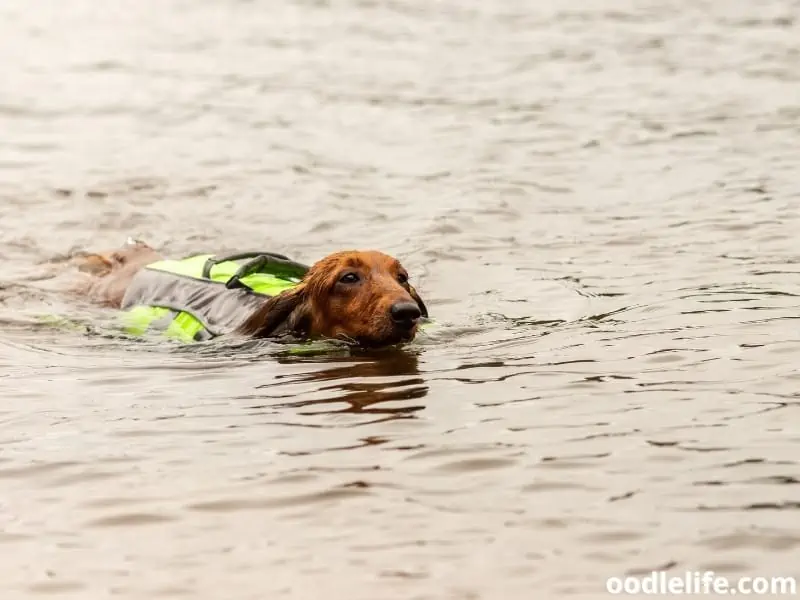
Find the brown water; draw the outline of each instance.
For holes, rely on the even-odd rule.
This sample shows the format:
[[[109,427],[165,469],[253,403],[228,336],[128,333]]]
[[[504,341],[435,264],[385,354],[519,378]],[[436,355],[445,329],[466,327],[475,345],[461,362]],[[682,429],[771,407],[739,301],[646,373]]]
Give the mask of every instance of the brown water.
[[[676,574],[709,569],[728,576],[800,575],[800,331],[800,2],[638,0],[574,2],[250,1],[36,2],[6,0],[0,6],[3,72],[0,78],[0,322],[0,597],[261,599],[284,598],[399,599],[604,597],[606,578],[664,568]],[[135,235],[178,257],[189,252],[266,249],[308,262],[342,248],[379,248],[404,261],[439,326],[398,354],[286,358],[268,344],[236,349],[222,343],[187,348],[40,327],[36,315],[84,312],[56,292],[46,264],[77,249],[112,247]]]

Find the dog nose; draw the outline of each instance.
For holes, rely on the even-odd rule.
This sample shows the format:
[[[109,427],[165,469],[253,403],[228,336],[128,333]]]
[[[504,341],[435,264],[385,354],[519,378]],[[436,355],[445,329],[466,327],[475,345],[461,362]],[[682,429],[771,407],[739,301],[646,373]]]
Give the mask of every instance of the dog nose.
[[[400,324],[406,324],[410,327],[421,317],[421,312],[417,304],[413,302],[399,302],[392,305],[390,310],[391,316],[394,322]]]

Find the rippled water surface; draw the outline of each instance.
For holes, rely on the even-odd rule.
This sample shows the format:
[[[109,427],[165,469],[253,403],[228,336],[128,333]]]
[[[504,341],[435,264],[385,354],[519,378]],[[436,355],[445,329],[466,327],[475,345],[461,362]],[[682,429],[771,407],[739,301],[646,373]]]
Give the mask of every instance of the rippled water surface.
[[[800,184],[800,2],[597,0],[586,2],[371,1],[32,2],[5,0],[0,6],[4,73],[0,77],[0,516],[0,597],[264,599],[503,599],[604,596],[607,577],[667,569],[676,574],[709,569],[730,576],[800,575],[800,413]],[[438,325],[402,351],[375,355],[292,356],[267,345],[234,348],[221,342],[187,348],[42,326],[42,313],[109,319],[61,295],[60,259],[77,250],[117,246],[132,234],[177,257],[194,251],[271,250],[307,263],[342,248],[377,248],[402,258]]]

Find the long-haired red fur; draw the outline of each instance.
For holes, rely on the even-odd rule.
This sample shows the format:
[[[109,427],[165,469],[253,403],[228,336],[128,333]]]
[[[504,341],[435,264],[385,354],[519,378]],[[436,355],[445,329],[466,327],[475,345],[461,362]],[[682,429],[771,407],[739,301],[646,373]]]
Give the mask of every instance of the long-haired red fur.
[[[397,259],[377,251],[344,251],[332,254],[315,263],[296,287],[268,300],[251,315],[238,330],[240,334],[257,337],[269,337],[286,333],[314,337],[338,338],[368,346],[389,345],[413,340],[417,332],[419,318],[429,316],[424,302],[409,281],[408,273]]]

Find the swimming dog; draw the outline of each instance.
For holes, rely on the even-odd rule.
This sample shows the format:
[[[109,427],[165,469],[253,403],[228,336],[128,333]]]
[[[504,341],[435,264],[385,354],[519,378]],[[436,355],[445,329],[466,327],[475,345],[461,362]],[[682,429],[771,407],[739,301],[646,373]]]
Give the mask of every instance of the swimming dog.
[[[145,242],[130,240],[122,247],[111,251],[85,254],[77,260],[82,280],[74,290],[96,304],[125,310],[146,307],[161,310],[167,326],[181,316],[194,324],[192,339],[201,340],[228,333],[255,338],[274,338],[289,335],[300,339],[333,338],[366,347],[382,347],[410,342],[416,337],[421,319],[429,317],[425,303],[410,282],[408,272],[396,258],[375,250],[345,250],[325,256],[309,267],[272,253],[248,253],[227,258],[204,255],[197,256],[195,271],[187,271],[180,261],[169,261]],[[265,292],[256,285],[258,274],[271,278]],[[242,265],[242,257],[251,259]]]

